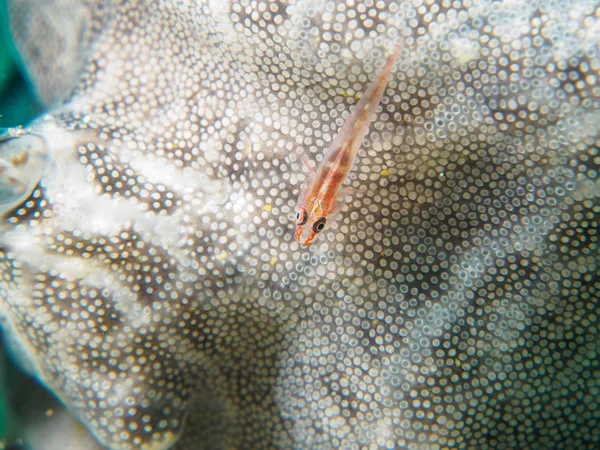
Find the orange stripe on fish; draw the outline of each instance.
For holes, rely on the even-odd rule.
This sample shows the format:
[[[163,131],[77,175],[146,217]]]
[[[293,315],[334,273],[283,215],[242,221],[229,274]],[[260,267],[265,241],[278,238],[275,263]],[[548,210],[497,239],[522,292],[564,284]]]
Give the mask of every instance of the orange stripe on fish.
[[[350,172],[356,155],[374,117],[389,80],[392,68],[401,50],[401,43],[398,43],[394,52],[380,75],[367,89],[326,152],[322,161],[316,172],[312,172],[306,185],[300,192],[297,206],[295,239],[300,243],[308,230],[308,235],[302,244],[308,246],[325,227],[328,216],[336,210],[341,186]]]

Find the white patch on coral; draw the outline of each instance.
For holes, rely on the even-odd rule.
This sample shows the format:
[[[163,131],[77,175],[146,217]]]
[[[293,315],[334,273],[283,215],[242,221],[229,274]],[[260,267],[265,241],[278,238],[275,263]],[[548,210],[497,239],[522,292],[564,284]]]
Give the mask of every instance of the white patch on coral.
[[[454,39],[450,39],[451,53],[459,62],[461,64],[466,64],[471,61],[475,59],[479,58],[479,49],[480,45],[476,42],[468,38],[464,37],[455,37]]]
[[[52,414],[47,420],[42,420],[29,424],[24,431],[24,436],[30,447],[34,450],[100,450],[104,447],[97,443],[82,425],[70,414],[63,410]]]

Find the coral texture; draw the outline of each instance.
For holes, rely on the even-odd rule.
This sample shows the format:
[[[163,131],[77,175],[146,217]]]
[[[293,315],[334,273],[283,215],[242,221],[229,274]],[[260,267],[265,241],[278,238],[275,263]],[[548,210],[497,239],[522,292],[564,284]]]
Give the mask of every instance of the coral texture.
[[[0,312],[3,328],[25,366],[53,391],[103,445],[113,449],[336,448],[486,449],[591,448],[600,440],[600,370],[598,213],[600,24],[599,1],[523,0],[302,1],[134,0],[122,1],[8,0],[15,40],[48,113],[4,144],[16,152],[10,161],[28,189],[16,191],[0,222]],[[303,181],[302,154],[316,165],[360,96],[378,73],[400,39],[405,42],[376,117],[346,185],[356,190],[312,246],[301,247],[293,237],[296,198]],[[38,171],[22,171],[35,162]]]

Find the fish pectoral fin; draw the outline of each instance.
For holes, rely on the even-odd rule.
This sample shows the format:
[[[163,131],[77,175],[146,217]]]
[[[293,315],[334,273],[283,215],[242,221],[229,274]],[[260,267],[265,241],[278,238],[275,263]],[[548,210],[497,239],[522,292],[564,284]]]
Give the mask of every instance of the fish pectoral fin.
[[[375,191],[371,189],[360,189],[347,187],[345,188],[340,188],[338,198],[341,202],[345,196],[352,194],[373,194]]]
[[[312,179],[315,175],[315,170],[310,166],[310,162],[306,154],[303,154],[301,157],[302,162],[305,170],[309,175]]]
[[[336,217],[340,213],[342,208],[345,203],[344,201],[338,200],[335,205],[333,209],[330,212],[328,216],[329,221],[330,220]]]
[[[345,198],[348,193],[349,195],[349,192],[342,192],[340,191],[332,209],[328,212],[328,217],[332,218],[338,215],[341,211],[344,205],[348,204],[349,203]]]

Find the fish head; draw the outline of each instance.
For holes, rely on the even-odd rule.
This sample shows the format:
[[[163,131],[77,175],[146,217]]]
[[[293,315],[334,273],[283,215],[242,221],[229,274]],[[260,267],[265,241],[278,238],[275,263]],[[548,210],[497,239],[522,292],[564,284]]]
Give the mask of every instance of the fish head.
[[[323,209],[321,203],[317,200],[299,205],[296,210],[296,227],[295,236],[296,240],[306,246],[310,245],[314,240],[318,234],[324,230],[327,220],[327,215]]]

